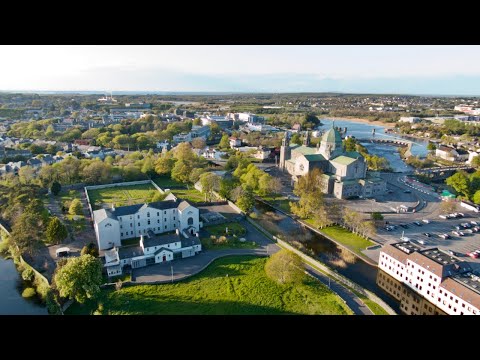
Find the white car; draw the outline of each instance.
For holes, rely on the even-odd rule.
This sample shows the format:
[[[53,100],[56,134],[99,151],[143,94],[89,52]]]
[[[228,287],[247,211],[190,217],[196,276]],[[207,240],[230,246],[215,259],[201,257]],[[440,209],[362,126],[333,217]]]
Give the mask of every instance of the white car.
[[[422,222],[426,223],[424,224],[429,224],[430,222],[431,221],[427,219],[423,219]]]
[[[400,240],[407,242],[411,240],[410,238],[403,236],[405,237],[401,237]]]
[[[418,242],[419,243],[423,245],[425,245],[425,241],[420,239],[421,240],[417,240]]]

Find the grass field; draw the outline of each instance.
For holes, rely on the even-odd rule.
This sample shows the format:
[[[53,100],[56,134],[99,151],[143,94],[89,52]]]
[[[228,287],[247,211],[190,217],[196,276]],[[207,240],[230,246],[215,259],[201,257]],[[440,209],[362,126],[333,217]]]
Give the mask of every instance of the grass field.
[[[169,177],[163,176],[152,180],[162,189],[173,187],[185,186],[185,184],[177,182]]]
[[[291,202],[295,202],[294,200],[290,200],[283,196],[279,196],[275,197],[271,196],[263,196],[262,199],[268,202],[274,206],[275,207],[287,213],[291,213],[291,211],[289,203]]]
[[[211,237],[204,237],[200,238],[203,248],[211,250],[228,249],[234,248],[243,249],[249,249],[256,248],[257,246],[256,242],[250,241],[241,242],[238,240],[246,235],[246,229],[240,224],[231,222],[223,224],[210,226],[203,228]],[[224,242],[218,240],[223,236],[227,236]],[[228,228],[228,236],[225,232],[226,228]],[[212,240],[212,236],[214,237]]]
[[[181,199],[186,200],[192,203],[204,202],[205,200],[205,195],[201,193],[197,190],[193,188],[189,189],[172,189],[171,192],[176,196]]]
[[[358,254],[364,255],[360,252],[370,246],[374,245],[376,244],[371,241],[363,238],[350,232],[350,231],[339,226],[332,226],[319,230],[323,233],[329,236],[340,243],[344,245]]]
[[[108,290],[102,290],[98,302],[91,301],[81,306],[75,303],[67,309],[67,314],[92,314],[101,303],[102,314],[146,314],[219,314],[330,314],[348,314],[352,313],[340,298],[319,282],[306,276],[303,282],[292,285],[280,285],[268,278],[264,270],[266,259],[250,256],[231,256],[215,260],[207,269],[185,281],[173,284],[153,285],[143,285],[124,287],[120,291]]]
[[[100,189],[88,190],[90,201],[94,209],[100,209],[102,204],[111,206],[112,202],[116,206],[121,206],[145,203],[150,201],[150,199],[159,192],[152,184],[142,184],[140,185],[122,186]]]

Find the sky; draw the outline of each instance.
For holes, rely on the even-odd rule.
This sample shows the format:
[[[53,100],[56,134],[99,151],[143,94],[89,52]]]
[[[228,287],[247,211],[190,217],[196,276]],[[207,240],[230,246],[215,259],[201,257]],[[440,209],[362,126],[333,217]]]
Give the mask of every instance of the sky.
[[[122,45],[100,46],[58,45],[12,46],[0,45],[0,90],[75,91],[86,91],[113,92],[117,91],[220,92],[329,92],[455,95],[480,95],[480,46],[404,46],[396,45],[354,46],[312,45],[308,46],[264,45],[247,46],[231,45],[187,46],[181,45],[157,46],[126,46]]]

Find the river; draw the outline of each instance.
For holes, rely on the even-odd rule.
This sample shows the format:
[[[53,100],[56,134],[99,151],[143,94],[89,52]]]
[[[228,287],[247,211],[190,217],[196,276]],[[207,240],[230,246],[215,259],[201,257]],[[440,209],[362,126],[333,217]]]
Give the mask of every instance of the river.
[[[1,257],[0,258],[0,315],[47,315],[47,310],[45,306],[41,305],[37,299],[26,299],[21,296],[23,289],[23,282],[19,273],[18,273],[12,260],[7,260]]]
[[[308,249],[312,250],[315,256],[322,262],[327,264],[333,269],[375,294],[379,297],[399,313],[399,304],[382,290],[376,283],[377,271],[377,267],[370,265],[358,257],[340,247],[335,243],[303,226],[287,216],[275,210],[269,206],[256,200],[255,208],[258,218],[258,222],[271,232],[287,240],[298,240]]]
[[[406,136],[395,134],[385,133],[385,127],[377,125],[353,122],[346,120],[335,120],[335,127],[347,128],[347,132],[346,135],[350,135],[360,139],[371,139],[375,138],[380,139],[389,139],[408,140],[413,142],[411,153],[416,156],[424,157],[428,154],[427,146],[429,141],[416,139]],[[389,162],[394,171],[399,172],[406,172],[412,170],[412,168],[404,163],[399,154],[396,146],[366,142],[362,143],[370,154],[385,157]],[[319,128],[319,130],[324,131],[328,129],[332,126],[332,120],[326,119],[321,119],[322,124]],[[374,129],[376,133],[372,133]]]

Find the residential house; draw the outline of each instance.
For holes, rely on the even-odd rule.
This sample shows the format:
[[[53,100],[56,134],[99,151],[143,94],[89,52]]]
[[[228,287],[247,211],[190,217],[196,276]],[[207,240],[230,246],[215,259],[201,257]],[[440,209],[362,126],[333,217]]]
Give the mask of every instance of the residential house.
[[[230,147],[233,148],[240,147],[242,143],[241,139],[236,137],[230,137],[229,139]]]
[[[469,158],[469,153],[465,150],[459,148],[455,148],[443,145],[439,145],[435,151],[436,156],[448,161],[454,162],[467,161]]]

